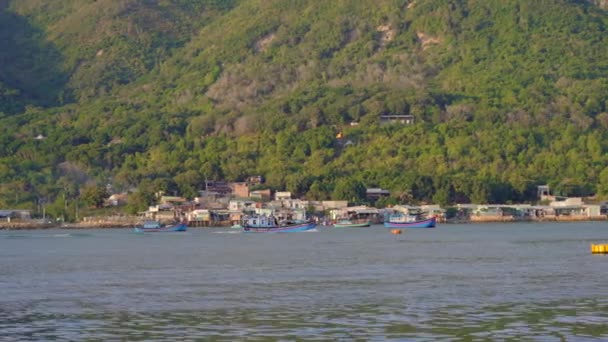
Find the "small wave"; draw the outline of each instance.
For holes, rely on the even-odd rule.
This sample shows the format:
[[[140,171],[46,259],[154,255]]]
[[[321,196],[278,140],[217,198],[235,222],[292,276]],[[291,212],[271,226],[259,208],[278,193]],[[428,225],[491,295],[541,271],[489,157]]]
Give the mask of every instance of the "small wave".
[[[231,230],[229,231],[218,231],[212,232],[215,234],[240,234],[244,232],[240,230]]]
[[[88,233],[87,233],[70,233],[69,235],[73,237],[91,237],[95,235]]]
[[[15,234],[12,234],[8,235],[2,236],[3,238],[10,239],[17,239],[30,238],[33,236],[25,235]]]
[[[52,237],[57,238],[73,237],[77,238],[90,237],[94,236],[93,234],[87,233],[56,233],[58,234],[53,234]]]
[[[68,233],[63,233],[65,234],[53,234],[52,237],[59,238],[69,237],[72,235]]]

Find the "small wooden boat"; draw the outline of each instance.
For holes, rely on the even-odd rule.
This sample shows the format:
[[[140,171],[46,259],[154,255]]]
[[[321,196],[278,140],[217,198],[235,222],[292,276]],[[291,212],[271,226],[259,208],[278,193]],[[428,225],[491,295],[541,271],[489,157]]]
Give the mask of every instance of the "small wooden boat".
[[[177,224],[171,225],[163,225],[157,221],[147,221],[140,227],[134,227],[135,232],[139,233],[150,232],[182,232],[187,230],[187,223],[183,222]]]
[[[367,221],[359,221],[361,222],[350,220],[339,220],[338,222],[334,223],[334,227],[338,228],[359,227],[370,227],[371,222]]]
[[[243,221],[243,230],[246,232],[261,233],[284,232],[301,232],[311,230],[316,228],[316,223],[309,221],[299,221],[287,220],[278,222],[275,217],[262,215],[260,216],[252,216]]]
[[[391,215],[388,222],[384,222],[384,226],[387,228],[434,228],[436,224],[436,217],[433,217],[425,219],[419,219],[418,217],[414,216],[395,215]]]

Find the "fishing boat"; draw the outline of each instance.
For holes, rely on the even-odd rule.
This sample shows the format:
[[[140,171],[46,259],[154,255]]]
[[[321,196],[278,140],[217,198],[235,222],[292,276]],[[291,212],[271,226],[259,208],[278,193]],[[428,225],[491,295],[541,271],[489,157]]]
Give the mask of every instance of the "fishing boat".
[[[247,218],[243,222],[243,230],[246,232],[260,233],[283,232],[299,232],[308,231],[316,228],[316,223],[311,221],[285,220],[279,221],[273,215],[268,216],[264,215],[259,216],[255,215]]]
[[[423,219],[416,215],[403,215],[400,214],[396,215],[390,215],[389,220],[384,222],[384,226],[388,228],[434,228],[436,224],[436,217],[434,216],[429,218]]]
[[[370,227],[371,222],[367,220],[363,221],[352,220],[344,219],[345,220],[340,220],[333,224],[334,227],[338,228],[359,227]]]
[[[142,226],[134,228],[135,232],[139,233],[150,232],[182,232],[187,230],[187,222],[182,222],[177,224],[171,225],[163,225],[158,221],[145,221]]]

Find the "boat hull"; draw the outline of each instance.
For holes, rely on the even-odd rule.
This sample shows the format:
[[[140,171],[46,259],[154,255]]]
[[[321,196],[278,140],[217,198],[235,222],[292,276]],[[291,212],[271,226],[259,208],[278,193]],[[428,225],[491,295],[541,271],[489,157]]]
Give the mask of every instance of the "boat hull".
[[[433,217],[428,219],[418,221],[410,222],[384,222],[384,227],[389,228],[434,228],[436,224],[436,219],[437,218]]]
[[[183,223],[180,224],[162,227],[154,228],[136,227],[134,228],[135,232],[139,233],[150,232],[183,232],[187,230],[187,224]]]
[[[352,228],[363,227],[370,227],[370,222],[365,222],[361,223],[335,223],[333,226],[337,228],[347,228],[354,227]]]
[[[316,228],[316,224],[312,222],[308,222],[306,223],[298,224],[286,226],[266,227],[256,227],[246,226],[242,229],[246,232],[259,233],[272,233],[301,232],[311,230]]]

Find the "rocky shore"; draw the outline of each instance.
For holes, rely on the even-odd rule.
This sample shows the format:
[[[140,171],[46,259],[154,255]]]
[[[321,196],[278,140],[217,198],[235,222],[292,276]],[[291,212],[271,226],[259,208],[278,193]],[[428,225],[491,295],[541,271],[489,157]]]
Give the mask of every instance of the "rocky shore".
[[[22,230],[45,229],[89,229],[112,228],[132,228],[137,225],[137,222],[105,222],[101,221],[95,222],[83,222],[71,223],[51,222],[53,223],[29,222],[4,222],[0,223],[0,230]]]

